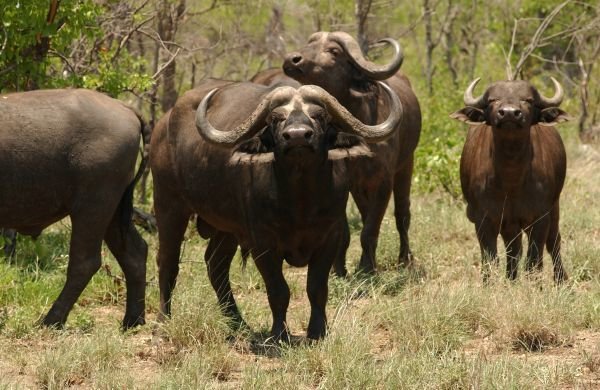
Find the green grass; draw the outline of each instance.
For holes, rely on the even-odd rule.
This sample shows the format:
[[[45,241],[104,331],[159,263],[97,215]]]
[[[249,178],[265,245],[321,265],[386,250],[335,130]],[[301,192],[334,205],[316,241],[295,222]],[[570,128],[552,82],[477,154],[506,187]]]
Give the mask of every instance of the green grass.
[[[563,257],[571,280],[563,287],[554,287],[547,253],[542,280],[529,279],[522,274],[516,282],[505,281],[502,262],[489,287],[482,287],[479,254],[473,226],[466,220],[463,204],[440,192],[413,195],[411,239],[418,266],[415,270],[397,270],[398,240],[391,207],[383,223],[378,250],[379,275],[372,277],[331,278],[328,311],[330,332],[324,341],[309,344],[304,338],[310,310],[305,292],[305,269],[284,268],[293,298],[287,315],[293,336],[293,344],[275,347],[263,344],[272,321],[263,282],[251,261],[243,272],[239,255],[233,260],[232,283],[240,308],[253,332],[232,334],[217,307],[216,298],[207,278],[202,254],[206,244],[190,228],[183,252],[180,277],[174,296],[172,321],[157,324],[158,296],[155,260],[157,237],[143,233],[150,245],[147,298],[148,302],[148,325],[122,334],[119,328],[124,308],[125,292],[121,270],[104,248],[104,266],[93,279],[71,313],[65,331],[38,328],[35,324],[46,312],[64,284],[69,232],[68,223],[56,224],[36,241],[21,239],[15,259],[0,259],[0,384],[0,388],[88,388],[229,388],[258,389],[271,387],[308,389],[369,388],[386,389],[409,388],[453,389],[596,388],[600,385],[600,193],[599,153],[583,149],[574,141],[569,139],[569,174],[562,198]],[[360,255],[359,223],[353,223],[348,268],[354,271]],[[350,220],[357,220],[356,208],[349,205]]]

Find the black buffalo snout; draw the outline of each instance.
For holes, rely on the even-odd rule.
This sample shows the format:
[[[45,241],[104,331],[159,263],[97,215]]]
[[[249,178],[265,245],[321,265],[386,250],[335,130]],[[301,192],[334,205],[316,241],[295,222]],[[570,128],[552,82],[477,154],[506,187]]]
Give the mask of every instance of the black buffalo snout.
[[[498,115],[498,119],[503,120],[521,120],[523,116],[523,112],[519,109],[515,107],[503,107],[498,110],[497,115]]]
[[[300,53],[296,52],[294,52],[289,54],[285,57],[283,66],[284,70],[289,70],[296,69],[303,64],[303,57]]]
[[[286,129],[282,132],[282,136],[286,142],[287,141],[290,146],[297,146],[308,145],[314,133],[313,129],[307,127],[301,126],[294,126]]]

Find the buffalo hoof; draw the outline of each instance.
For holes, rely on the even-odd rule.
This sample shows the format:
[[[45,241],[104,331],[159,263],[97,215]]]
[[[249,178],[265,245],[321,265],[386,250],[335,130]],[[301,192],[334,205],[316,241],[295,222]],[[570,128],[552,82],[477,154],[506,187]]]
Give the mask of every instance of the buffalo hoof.
[[[55,329],[59,330],[64,329],[65,325],[65,321],[58,320],[50,317],[51,316],[47,316],[38,324],[40,325],[51,329]]]
[[[410,269],[414,267],[415,261],[414,262],[414,257],[410,251],[409,253],[404,256],[400,256],[398,259],[398,264],[401,270],[402,269]]]
[[[124,331],[138,326],[145,325],[145,319],[143,315],[138,316],[127,317],[125,317],[122,322],[122,328]]]
[[[313,331],[309,330],[307,332],[307,339],[314,340],[320,340],[326,337],[327,331],[325,330],[317,330]]]

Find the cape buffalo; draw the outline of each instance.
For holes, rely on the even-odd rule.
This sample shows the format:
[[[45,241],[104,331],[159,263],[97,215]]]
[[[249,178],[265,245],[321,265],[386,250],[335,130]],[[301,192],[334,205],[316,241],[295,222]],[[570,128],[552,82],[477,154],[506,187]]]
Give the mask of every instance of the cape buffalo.
[[[551,255],[554,266],[554,278],[557,283],[567,278],[560,256],[559,197],[564,183],[566,168],[566,154],[560,135],[553,126],[568,119],[566,113],[558,108],[563,98],[563,90],[559,82],[552,78],[557,92],[552,98],[543,97],[528,81],[500,81],[489,86],[483,95],[473,98],[473,90],[479,79],[474,80],[463,94],[466,107],[452,114],[452,118],[471,124],[461,156],[460,173],[462,190],[467,203],[467,217],[474,223],[481,250],[484,282],[489,279],[489,262],[497,263],[497,237],[500,232],[506,246],[507,258],[507,278],[516,279],[518,262],[522,251],[522,230],[528,235],[528,244],[526,270],[541,269],[544,244]]]
[[[197,110],[197,100],[202,88],[198,88],[181,97],[171,111],[167,126],[156,127],[152,140],[150,160],[154,182],[154,202],[159,234],[158,262],[161,312],[165,317],[171,314],[171,299],[178,272],[180,248],[189,217],[196,212],[198,216],[198,231],[210,239],[205,254],[209,278],[224,314],[240,326],[243,322],[232,293],[229,278],[230,265],[238,244],[249,249],[264,280],[273,317],[271,335],[278,340],[288,340],[286,315],[290,294],[282,272],[283,260],[294,266],[308,266],[307,291],[311,305],[311,314],[307,332],[309,338],[322,338],[326,332],[325,308],[328,288],[328,276],[333,260],[340,248],[340,234],[348,193],[347,173],[341,159],[368,154],[368,149],[364,143],[381,141],[392,134],[402,115],[402,107],[394,93],[385,87],[393,108],[385,122],[376,126],[363,125],[320,87],[267,87],[251,83],[232,84],[207,94],[216,82],[205,83],[206,94]]]
[[[140,135],[147,130],[139,117],[122,103],[101,93],[80,89],[64,90],[42,90],[4,95],[0,96],[0,169],[3,175],[0,190],[0,228],[15,228],[19,233],[37,236],[44,228],[70,215],[72,229],[66,282],[62,291],[43,320],[43,325],[62,326],[75,302],[101,264],[101,244],[104,239],[122,268],[126,278],[127,292],[126,310],[123,324],[125,328],[144,323],[145,278],[147,246],[131,223],[132,199],[134,186],[145,163],[143,158],[141,169],[134,177],[140,142]]]
[[[394,195],[396,225],[400,236],[399,265],[410,265],[412,261],[408,235],[410,220],[410,191],[415,147],[418,143],[421,127],[421,114],[419,104],[407,77],[398,72],[403,60],[402,48],[395,40],[387,38],[381,41],[392,45],[395,51],[394,59],[388,64],[380,66],[366,60],[357,43],[351,36],[343,32],[317,32],[310,36],[307,44],[297,52],[286,54],[283,66],[284,73],[303,84],[316,84],[331,94],[358,119],[367,124],[378,123],[389,114],[390,107],[384,96],[383,86],[375,80],[384,80],[400,98],[404,111],[403,121],[398,124],[392,137],[387,140],[369,146],[373,154],[373,158],[348,161],[351,179],[351,192],[361,214],[363,225],[361,236],[362,253],[358,270],[373,272],[376,267],[375,256],[379,231],[392,191]],[[338,275],[346,275],[344,252],[336,262],[335,268]],[[345,246],[349,244],[349,235],[347,231]]]

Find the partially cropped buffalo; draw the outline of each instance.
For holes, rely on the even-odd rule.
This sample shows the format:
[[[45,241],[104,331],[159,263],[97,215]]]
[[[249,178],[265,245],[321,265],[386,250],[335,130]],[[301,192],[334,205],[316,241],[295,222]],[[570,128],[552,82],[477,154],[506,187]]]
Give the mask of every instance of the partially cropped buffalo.
[[[123,324],[125,328],[144,323],[145,278],[147,247],[131,223],[133,189],[145,162],[136,176],[135,169],[142,132],[148,131],[137,114],[120,102],[95,91],[73,89],[69,90],[41,90],[0,96],[0,169],[2,176],[0,191],[0,228],[12,228],[20,233],[35,236],[51,224],[69,215],[72,227],[66,282],[64,288],[44,319],[43,324],[51,326],[62,326],[75,302],[101,264],[101,245],[104,240],[122,268],[126,278],[127,292],[126,310]]]
[[[369,273],[376,269],[376,250],[380,227],[392,192],[394,196],[396,225],[400,236],[400,251],[398,259],[400,264],[409,265],[412,261],[408,235],[410,220],[410,193],[414,155],[421,131],[421,117],[420,106],[407,77],[398,72],[403,60],[402,48],[395,40],[387,38],[382,41],[391,45],[395,51],[393,60],[388,65],[378,65],[365,59],[356,41],[349,35],[343,32],[318,32],[311,35],[306,45],[297,52],[289,53],[284,60],[283,69],[286,75],[305,85],[312,84],[320,86],[332,95],[349,111],[363,123],[372,124],[380,122],[389,115],[391,107],[385,96],[384,87],[376,80],[384,80],[400,98],[404,110],[403,119],[396,127],[391,137],[385,141],[369,145],[372,154],[372,158],[351,160],[347,164],[351,175],[351,192],[361,214],[363,225],[361,236],[362,253],[358,269]],[[345,272],[345,249],[336,261],[336,273],[343,276]],[[349,244],[349,233],[346,231],[345,246]],[[276,76],[269,74],[269,81]]]
[[[291,294],[282,273],[283,260],[294,266],[308,266],[307,291],[311,306],[307,337],[317,339],[326,334],[326,304],[328,292],[328,276],[333,260],[340,248],[348,190],[348,176],[342,158],[357,158],[370,152],[364,142],[379,142],[392,135],[402,116],[402,106],[392,91],[384,87],[393,108],[388,118],[380,125],[368,126],[357,120],[333,98],[319,87],[268,87],[251,83],[242,83],[223,86],[222,81],[212,80],[182,96],[173,108],[165,126],[157,126],[153,135],[150,158],[154,182],[154,202],[159,234],[158,262],[161,312],[167,317],[171,312],[171,299],[179,268],[180,248],[190,215],[197,214],[198,232],[210,239],[205,255],[209,278],[225,315],[241,326],[243,322],[232,293],[229,277],[230,265],[238,244],[249,249],[264,280],[273,317],[272,336],[279,341],[289,339],[285,316]]]
[[[530,271],[541,268],[544,245],[551,255],[554,267],[554,280],[562,283],[567,277],[560,256],[561,237],[559,231],[559,198],[565,178],[566,166],[565,150],[560,136],[553,125],[567,120],[566,113],[558,108],[563,98],[563,90],[559,82],[552,78],[556,91],[552,98],[543,97],[528,81],[504,81],[493,83],[480,97],[473,97],[473,90],[479,79],[474,80],[466,90],[464,96],[465,107],[450,116],[471,124],[461,157],[460,172],[462,190],[467,203],[467,217],[474,223],[482,254],[482,266],[484,281],[489,278],[490,264],[497,263],[497,235],[501,235],[506,246],[507,258],[507,278],[516,279],[518,262],[522,252],[522,230],[528,235],[528,248],[525,270]]]

